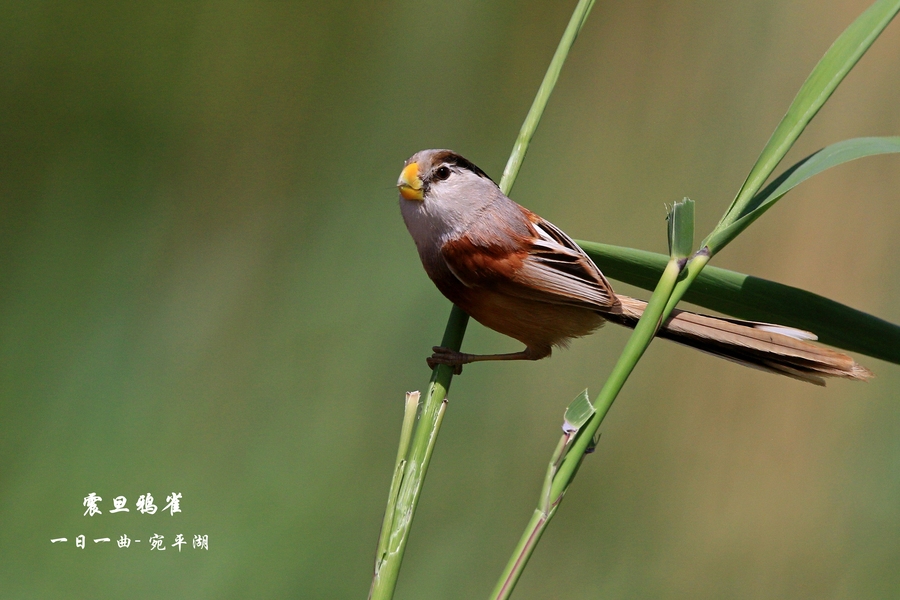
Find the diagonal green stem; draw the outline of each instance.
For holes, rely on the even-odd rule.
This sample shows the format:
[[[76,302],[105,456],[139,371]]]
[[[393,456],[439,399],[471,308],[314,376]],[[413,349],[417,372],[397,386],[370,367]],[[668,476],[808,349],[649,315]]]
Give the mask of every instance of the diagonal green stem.
[[[596,413],[582,429],[560,468],[551,493],[553,498],[564,493],[584,453],[588,448],[604,418],[639,360],[650,344],[663,318],[665,307],[676,285],[681,269],[679,261],[672,259],[668,264],[641,318],[630,337],[610,375],[594,402]]]
[[[708,246],[714,254],[769,207],[765,206],[754,211],[749,208],[753,198],[814,117],[843,80],[900,10],[900,0],[877,0],[847,27],[827,51],[805,81],[764,148],[734,200],[716,227],[702,243],[701,247]],[[744,219],[743,226],[733,230],[723,239],[718,239],[721,233],[740,219],[754,213],[751,219]]]
[[[662,314],[668,299],[675,287],[681,267],[681,261],[672,258],[668,264],[640,320],[594,404],[596,411],[591,418],[579,431],[554,475],[545,501],[543,492],[541,503],[546,509],[538,508],[527,525],[491,596],[492,599],[504,599],[509,597],[543,533],[559,506],[570,484],[590,447],[603,420],[633,369],[651,342],[662,320]]]
[[[599,427],[626,381],[653,338],[660,325],[669,315],[715,252],[726,244],[753,220],[748,220],[729,237],[722,236],[717,245],[711,242],[715,235],[734,223],[806,126],[838,85],[900,8],[900,0],[879,0],[847,29],[813,71],[761,155],[731,206],[715,229],[701,244],[701,249],[688,260],[683,258],[690,243],[686,236],[681,241],[670,239],[670,259],[640,320],[594,404],[597,411],[580,431],[553,479],[549,496],[551,511],[536,510],[494,592],[494,598],[507,598],[572,480]],[[672,221],[669,235],[674,235],[682,229]],[[683,232],[693,234],[692,222]]]
[[[383,600],[392,599],[415,511],[421,492],[431,455],[438,435],[446,404],[446,395],[452,379],[452,369],[440,364],[434,371],[421,410],[421,414],[414,433],[409,458],[395,473],[396,478],[402,478],[397,495],[391,492],[386,510],[393,508],[393,516],[385,515],[369,598]],[[500,183],[501,190],[508,194],[512,187],[530,143],[566,58],[595,0],[580,0],[571,18],[518,136]],[[442,346],[454,350],[460,350],[469,316],[454,305],[446,327]]]
[[[524,159],[530,142],[539,123],[547,103],[557,81],[567,56],[596,0],[579,0],[571,18],[557,48],[527,116],[522,126],[501,178],[500,187],[504,194],[509,194]]]

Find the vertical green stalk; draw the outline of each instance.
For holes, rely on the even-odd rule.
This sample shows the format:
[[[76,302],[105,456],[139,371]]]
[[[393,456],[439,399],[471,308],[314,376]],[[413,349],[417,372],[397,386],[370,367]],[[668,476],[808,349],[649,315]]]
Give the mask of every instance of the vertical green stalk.
[[[385,516],[379,542],[369,599],[389,600],[393,595],[410,529],[432,452],[436,441],[446,404],[446,395],[452,379],[452,369],[440,364],[434,371],[421,410],[421,414],[414,433],[409,457],[395,477],[402,478],[396,498],[391,492],[386,510],[392,510],[393,517]],[[579,0],[518,136],[499,186],[507,195],[512,187],[530,143],[569,51],[594,4],[594,0]],[[446,327],[442,347],[460,350],[469,316],[454,305]]]
[[[446,398],[452,378],[452,368],[440,364],[433,372],[415,429],[411,434],[413,441],[407,459],[403,461],[398,460],[377,549],[374,572],[369,598],[384,600],[392,598],[406,546],[411,525],[446,407]],[[469,316],[454,305],[442,341],[444,347],[460,349]],[[401,429],[401,452],[403,449],[403,437],[410,434]]]
[[[420,392],[407,392],[404,407],[404,416],[398,448],[398,452],[395,462],[394,474],[391,484],[388,501],[383,520],[383,524],[376,551],[376,572],[380,570],[379,564],[388,553],[389,532],[393,530],[393,519],[401,485],[403,481],[409,448],[418,410],[418,406],[420,398]]]

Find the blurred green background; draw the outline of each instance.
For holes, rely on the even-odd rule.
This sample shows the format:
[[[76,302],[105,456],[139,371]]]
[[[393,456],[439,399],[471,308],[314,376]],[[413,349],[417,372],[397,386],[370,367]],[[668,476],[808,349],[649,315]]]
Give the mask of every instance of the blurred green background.
[[[575,2],[454,2],[2,3],[0,50],[0,598],[363,598],[367,592],[406,392],[428,383],[425,357],[442,332],[450,306],[425,276],[399,214],[394,184],[404,159],[421,148],[449,146],[497,178]],[[860,356],[878,377],[868,385],[835,381],[824,390],[660,342],[652,346],[603,425],[598,451],[588,458],[518,587],[515,598],[897,598],[900,591],[900,367]],[[867,1],[598,2],[565,67],[512,196],[576,237],[665,252],[665,204],[689,195],[698,202],[698,237],[716,223],[811,67]],[[397,598],[475,598],[487,596],[531,513],[566,404],[586,386],[597,392],[628,334],[612,326],[537,364],[472,365],[452,384],[450,404],[400,576]],[[807,289],[900,323],[900,278],[896,234],[900,226],[900,159],[886,155],[841,166],[802,184],[713,263]],[[893,23],[853,71],[787,158],[790,163],[827,144],[851,137],[900,133],[900,25]],[[151,535],[208,534],[209,550],[150,552],[146,542]],[[472,323],[463,350],[516,351],[519,344]],[[182,514],[139,515],[133,503],[148,491],[164,506],[167,493],[182,492]],[[146,541],[126,549],[90,540],[124,534]],[[103,497],[101,516],[85,517],[82,501],[92,491]],[[111,515],[112,497],[126,495],[131,513]],[[71,541],[81,533],[90,541],[82,551]]]

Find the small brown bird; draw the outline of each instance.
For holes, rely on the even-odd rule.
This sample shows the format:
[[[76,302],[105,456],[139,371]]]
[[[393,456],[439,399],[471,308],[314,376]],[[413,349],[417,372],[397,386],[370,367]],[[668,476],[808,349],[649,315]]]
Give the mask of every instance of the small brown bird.
[[[447,298],[483,325],[525,343],[524,351],[506,354],[471,355],[436,346],[427,363],[433,368],[437,364],[452,365],[458,373],[464,364],[488,360],[536,360],[549,356],[553,346],[565,346],[570,339],[591,333],[607,321],[634,328],[647,302],[616,294],[598,268],[573,240],[552,224],[508,198],[482,170],[463,157],[449,150],[422,150],[407,160],[398,181],[401,212],[428,275]],[[746,365],[824,386],[823,375],[865,380],[873,374],[846,355],[805,341],[817,339],[814,334],[792,328],[675,310],[656,335]]]

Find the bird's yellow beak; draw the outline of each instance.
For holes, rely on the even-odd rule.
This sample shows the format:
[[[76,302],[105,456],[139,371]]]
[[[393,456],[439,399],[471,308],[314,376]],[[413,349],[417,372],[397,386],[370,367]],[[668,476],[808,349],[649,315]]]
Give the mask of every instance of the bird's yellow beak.
[[[402,171],[397,184],[401,196],[407,200],[423,201],[422,181],[418,175],[418,164],[414,162],[407,165]]]

